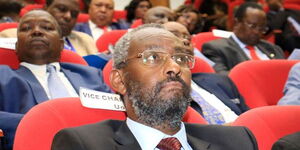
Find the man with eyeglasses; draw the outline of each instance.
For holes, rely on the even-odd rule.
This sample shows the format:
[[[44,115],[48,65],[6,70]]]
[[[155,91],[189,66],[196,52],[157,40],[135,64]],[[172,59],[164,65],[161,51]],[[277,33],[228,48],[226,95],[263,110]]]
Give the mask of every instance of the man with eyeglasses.
[[[126,107],[127,117],[126,121],[114,120],[109,120],[79,127],[64,129],[58,132],[55,136],[52,145],[52,150],[122,150],[192,150],[203,150],[207,149],[214,150],[220,149],[241,150],[254,150],[258,148],[256,142],[250,131],[244,127],[213,126],[183,123],[181,120],[189,105],[191,99],[190,95],[191,81],[191,73],[190,69],[193,65],[194,61],[193,56],[186,54],[187,50],[182,41],[158,24],[148,24],[139,27],[125,34],[116,44],[113,55],[114,68],[111,73],[111,85],[121,96]]]
[[[230,70],[236,65],[244,61],[251,60],[259,60],[280,59],[284,59],[284,55],[282,50],[280,47],[261,39],[263,35],[267,30],[267,24],[266,15],[261,6],[256,3],[252,2],[246,2],[239,7],[235,14],[235,23],[233,31],[234,34],[228,39],[220,39],[216,40],[203,44],[202,48],[203,54],[216,63],[214,67],[217,73],[227,75]]]
[[[118,20],[113,20],[114,10],[114,1],[112,0],[92,0],[89,2],[89,6],[88,13],[90,18],[89,21],[84,23],[80,23],[75,26],[74,30],[78,31],[83,32],[90,35],[94,40],[95,41],[103,34],[106,32],[113,30],[122,29],[126,29],[128,28],[126,24],[116,21]]]

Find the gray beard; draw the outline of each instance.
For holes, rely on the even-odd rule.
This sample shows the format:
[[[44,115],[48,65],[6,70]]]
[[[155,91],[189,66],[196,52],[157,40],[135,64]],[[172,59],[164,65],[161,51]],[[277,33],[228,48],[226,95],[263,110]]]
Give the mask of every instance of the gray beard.
[[[128,93],[127,98],[132,102],[132,106],[137,117],[139,121],[150,127],[155,127],[166,128],[166,127],[175,129],[180,127],[182,118],[188,107],[191,100],[190,93],[190,87],[186,85],[182,79],[178,78],[170,78],[166,80],[156,84],[156,86],[149,88],[144,88],[140,83],[136,81],[130,80],[127,85]],[[179,81],[183,86],[182,92],[177,92],[172,96],[168,98],[163,98],[161,94],[162,85],[170,81]]]

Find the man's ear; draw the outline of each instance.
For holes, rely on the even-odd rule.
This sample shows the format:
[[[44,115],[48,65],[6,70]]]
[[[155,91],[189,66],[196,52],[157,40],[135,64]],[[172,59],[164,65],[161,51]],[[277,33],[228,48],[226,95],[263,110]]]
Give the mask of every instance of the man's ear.
[[[110,83],[113,89],[117,91],[119,93],[123,95],[127,92],[125,84],[123,80],[124,75],[122,71],[115,69],[113,69],[110,74]]]

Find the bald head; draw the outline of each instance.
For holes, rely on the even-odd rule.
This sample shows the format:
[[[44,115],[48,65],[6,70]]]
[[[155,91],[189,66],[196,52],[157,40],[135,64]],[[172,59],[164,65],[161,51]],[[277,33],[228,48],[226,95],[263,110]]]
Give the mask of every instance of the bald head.
[[[169,8],[160,6],[156,6],[158,7],[154,7],[148,10],[145,15],[143,21],[145,24],[150,23],[157,23],[161,24],[165,23],[169,21],[174,21],[175,17],[174,19],[174,14]]]
[[[184,45],[190,47],[189,50],[192,50],[188,52],[190,53],[188,54],[193,54],[193,51],[191,41],[191,36],[189,32],[185,26],[177,22],[168,22],[163,24],[164,28],[171,32],[172,33],[176,36],[183,41]]]

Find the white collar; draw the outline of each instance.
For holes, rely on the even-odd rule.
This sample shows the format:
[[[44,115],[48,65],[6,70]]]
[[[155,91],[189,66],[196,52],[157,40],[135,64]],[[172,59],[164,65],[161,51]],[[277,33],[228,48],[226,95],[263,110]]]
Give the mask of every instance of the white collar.
[[[187,138],[186,132],[185,128],[184,123],[181,123],[181,127],[180,129],[176,134],[172,135],[167,135],[164,133],[158,130],[148,126],[142,124],[132,120],[133,119],[127,118],[126,122],[130,130],[133,134],[137,140],[142,150],[154,150],[159,143],[163,138],[172,137],[176,137],[180,142],[184,150],[188,150],[191,149],[188,143]]]

